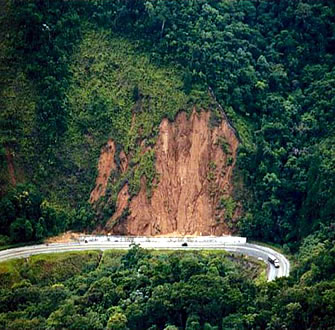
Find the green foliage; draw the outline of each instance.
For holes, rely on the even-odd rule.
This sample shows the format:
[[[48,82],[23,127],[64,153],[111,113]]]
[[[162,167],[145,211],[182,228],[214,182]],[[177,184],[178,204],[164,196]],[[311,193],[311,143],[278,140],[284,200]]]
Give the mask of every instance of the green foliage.
[[[150,150],[140,156],[139,162],[138,166],[134,169],[133,177],[129,180],[130,188],[130,193],[133,195],[137,195],[140,190],[141,186],[141,178],[144,177],[146,178],[146,188],[147,196],[150,197],[154,182],[157,176],[155,168],[155,155],[154,150]]]
[[[107,324],[107,329],[114,330],[123,330],[128,329],[126,325],[127,323],[127,317],[122,313],[122,309],[120,308],[112,308],[113,312],[111,314]]]
[[[124,39],[118,38],[107,32],[90,29],[85,35],[83,41],[75,55],[71,69],[73,73],[73,84],[68,93],[73,119],[72,134],[88,134],[96,139],[99,144],[104,143],[109,136],[122,145],[127,153],[135,149],[137,138],[145,139],[152,135],[155,127],[159,124],[163,117],[167,117],[172,120],[180,109],[186,107],[187,97],[181,90],[182,84],[177,71],[170,67],[162,68],[152,65],[149,58],[145,53],[141,54],[137,49],[138,43],[130,43]],[[132,127],[132,120],[134,115],[136,119]]]
[[[31,241],[33,237],[33,230],[31,222],[27,219],[23,218],[17,218],[10,226],[10,236],[13,242],[24,241]]]
[[[233,162],[233,157],[230,155],[228,155],[227,158],[227,166],[232,166]]]
[[[216,143],[220,146],[221,146],[222,150],[224,154],[228,154],[230,153],[229,144],[223,136],[219,136]]]
[[[60,254],[45,254],[33,256],[28,259],[22,259],[6,261],[0,264],[0,286],[3,288],[9,288],[14,286],[18,288],[34,285],[52,285],[65,280],[76,274],[89,271],[96,268],[100,258],[100,253],[95,251],[83,252],[71,252]]]
[[[2,199],[0,203],[0,226],[3,234],[10,237],[11,242],[27,242],[41,239],[50,235],[56,235],[64,230],[66,227],[68,219],[68,215],[60,208],[55,205],[50,204],[47,200],[43,200],[41,193],[37,189],[34,185],[30,185],[18,184],[17,186],[9,191],[5,198]]]
[[[174,327],[180,329],[246,329],[279,327],[307,329],[312,327],[318,329],[335,326],[333,310],[335,282],[334,273],[330,267],[334,267],[333,237],[326,232],[306,239],[300,252],[302,263],[297,266],[292,277],[271,282],[255,283],[250,260],[233,257],[223,251],[150,251],[141,249],[137,244],[128,251],[109,250],[103,253],[95,251],[34,256],[26,260],[13,260],[0,264],[0,326],[9,330],[13,324],[38,324],[39,329],[57,329],[61,328],[78,329],[161,329]],[[314,248],[322,240],[329,240],[322,249]]]
[[[231,220],[233,217],[236,207],[236,203],[231,196],[224,196],[220,198],[219,206],[225,210],[225,219],[227,220]]]
[[[4,246],[8,245],[10,241],[8,236],[2,235],[0,235],[0,246]]]
[[[236,299],[242,299],[244,288],[252,286],[252,282],[242,273],[250,271],[227,259],[226,253],[221,251],[191,252],[150,252],[142,249],[135,244],[128,252],[111,250],[104,253],[102,260],[99,252],[74,252],[35,256],[31,257],[27,260],[14,260],[0,264],[0,321],[5,328],[12,322],[26,322],[38,319],[40,328],[55,329],[61,328],[118,329],[141,329],[156,326],[160,328],[172,327],[172,323],[179,328],[195,329],[220,323],[220,315],[238,307]],[[239,274],[243,275],[239,282],[234,281]],[[10,280],[2,282],[1,278]],[[214,266],[217,272],[212,272]],[[196,297],[202,299],[197,302]]]

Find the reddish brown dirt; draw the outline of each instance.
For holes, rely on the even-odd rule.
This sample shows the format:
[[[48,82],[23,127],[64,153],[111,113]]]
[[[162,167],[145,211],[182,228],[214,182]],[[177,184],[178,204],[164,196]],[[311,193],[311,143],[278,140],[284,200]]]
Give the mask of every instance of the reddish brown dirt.
[[[228,234],[229,230],[224,220],[224,209],[218,207],[221,197],[231,195],[232,191],[232,173],[235,163],[238,140],[224,120],[218,128],[210,129],[209,124],[210,113],[203,111],[199,114],[194,110],[189,120],[186,113],[180,113],[172,124],[166,119],[161,122],[159,136],[155,147],[156,161],[156,170],[159,175],[159,182],[153,191],[151,199],[147,198],[145,181],[143,177],[140,193],[130,201],[126,184],[120,192],[117,201],[117,211],[109,221],[106,227],[111,233],[134,235],[212,235]],[[221,145],[224,139],[228,144],[227,148],[231,155],[232,162],[228,165],[228,155],[223,152]],[[118,220],[127,207],[130,213],[126,219]]]
[[[106,143],[108,144],[102,148],[98,164],[98,175],[96,179],[96,183],[95,187],[91,193],[89,201],[90,203],[94,203],[99,200],[100,197],[104,196],[106,191],[108,180],[113,169],[116,169],[116,165],[114,160],[115,150],[115,146],[114,141],[110,140]]]
[[[128,191],[128,186],[126,183],[119,193],[117,199],[116,205],[117,209],[115,213],[113,215],[109,222],[113,224],[114,223],[120,218],[123,212],[127,207],[129,203],[129,199],[130,197]]]

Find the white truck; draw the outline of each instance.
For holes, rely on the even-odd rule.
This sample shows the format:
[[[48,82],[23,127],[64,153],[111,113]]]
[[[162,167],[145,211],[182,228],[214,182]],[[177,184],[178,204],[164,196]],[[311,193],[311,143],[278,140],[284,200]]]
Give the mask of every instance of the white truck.
[[[273,264],[275,268],[279,268],[280,267],[279,260],[275,257],[271,255],[268,256],[268,261]]]

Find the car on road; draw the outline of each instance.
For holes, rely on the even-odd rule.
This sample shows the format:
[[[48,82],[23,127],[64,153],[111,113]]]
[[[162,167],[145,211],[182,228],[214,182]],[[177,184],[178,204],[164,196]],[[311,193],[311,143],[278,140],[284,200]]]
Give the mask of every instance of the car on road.
[[[279,268],[280,267],[279,260],[275,257],[271,255],[268,256],[268,261],[273,264],[275,268]]]
[[[188,245],[187,241],[186,243],[185,241],[183,244],[182,242],[182,247],[187,247]]]

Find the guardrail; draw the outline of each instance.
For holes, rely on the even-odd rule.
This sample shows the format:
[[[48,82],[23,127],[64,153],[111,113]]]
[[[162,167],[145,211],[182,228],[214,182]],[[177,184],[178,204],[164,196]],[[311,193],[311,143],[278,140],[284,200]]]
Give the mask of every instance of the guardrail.
[[[80,242],[98,243],[109,242],[123,242],[140,244],[141,243],[159,243],[163,244],[168,243],[181,243],[185,242],[189,243],[206,244],[245,244],[247,240],[246,237],[230,236],[220,236],[216,237],[212,236],[185,237],[157,237],[135,236],[120,236],[104,235],[102,236],[81,236],[79,239]]]

